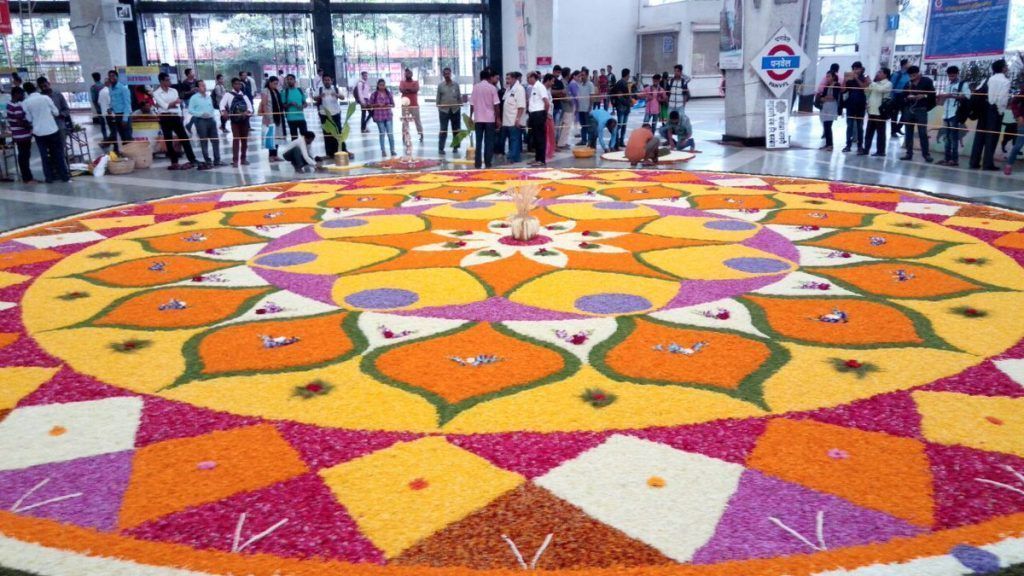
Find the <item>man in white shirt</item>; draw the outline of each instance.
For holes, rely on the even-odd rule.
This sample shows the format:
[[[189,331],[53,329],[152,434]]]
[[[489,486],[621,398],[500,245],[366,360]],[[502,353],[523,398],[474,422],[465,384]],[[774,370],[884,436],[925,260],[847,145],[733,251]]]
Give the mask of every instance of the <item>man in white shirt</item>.
[[[229,118],[233,135],[232,146],[233,157],[232,166],[248,165],[247,155],[248,145],[248,138],[251,126],[250,119],[254,112],[252,101],[243,91],[244,81],[237,77],[232,79],[232,90],[224,95],[219,105],[223,117]]]
[[[191,145],[191,139],[184,126],[181,107],[182,103],[177,90],[171,87],[170,76],[166,73],[160,73],[158,77],[160,84],[154,93],[154,100],[161,128],[166,144],[167,154],[171,162],[170,170],[189,170],[198,162]],[[180,144],[188,159],[188,163],[178,166],[179,154],[176,148],[176,144]]]
[[[518,72],[511,72],[506,74],[506,89],[503,100],[502,124],[498,148],[503,150],[506,140],[508,144],[506,159],[510,163],[519,163],[522,159],[522,129],[525,123],[526,113],[526,99],[525,90],[521,83],[522,74]]]
[[[996,171],[1000,169],[994,164],[994,155],[1002,125],[1002,116],[1009,100],[1010,81],[1006,74],[1007,65],[1005,59],[999,59],[992,63],[992,75],[985,82],[985,90],[980,88],[976,91],[987,91],[987,100],[978,121],[971,153],[970,164],[971,169],[982,169],[988,171]]]
[[[367,126],[369,121],[372,117],[373,112],[370,101],[374,88],[369,81],[367,71],[362,71],[358,82],[356,86],[355,97],[361,108],[361,132],[365,134],[369,132]]]
[[[103,117],[104,126],[108,126],[107,119],[107,114],[110,109],[111,102],[110,91],[110,85],[109,80],[104,80],[100,89],[97,94],[96,103],[99,109],[99,114]],[[104,141],[100,144],[105,147],[111,145],[104,129]],[[115,134],[113,139],[116,144],[117,138]]]
[[[333,83],[333,78],[325,73],[321,78],[321,84],[315,98],[322,127],[326,120],[330,119],[340,134],[342,127],[340,96],[338,89]],[[337,138],[324,131],[324,141],[327,158],[333,158],[339,147]]]
[[[535,162],[530,166],[546,166],[546,152],[547,138],[546,134],[548,113],[550,109],[550,98],[547,88],[539,81],[539,72],[529,72],[528,80],[531,90],[527,105],[528,119],[528,124],[536,156]]]
[[[279,152],[282,156],[284,160],[289,161],[297,172],[301,172],[312,171],[319,167],[318,162],[310,156],[309,149],[315,139],[315,133],[306,131],[293,140],[288,144],[280,148]]]
[[[965,80],[961,79],[959,67],[954,65],[946,69],[948,83],[947,92],[938,95],[938,100],[943,106],[943,130],[945,141],[944,160],[937,163],[938,165],[959,166],[959,145],[961,137],[961,131],[964,127],[961,118],[960,110],[962,104],[969,101],[971,94],[970,84]]]
[[[60,130],[56,121],[59,111],[51,98],[39,93],[36,86],[30,82],[25,82],[23,87],[27,96],[22,105],[25,115],[25,120],[31,124],[33,134],[40,152],[46,183],[53,183],[57,178],[65,182],[70,181],[70,175],[66,160],[63,142]]]

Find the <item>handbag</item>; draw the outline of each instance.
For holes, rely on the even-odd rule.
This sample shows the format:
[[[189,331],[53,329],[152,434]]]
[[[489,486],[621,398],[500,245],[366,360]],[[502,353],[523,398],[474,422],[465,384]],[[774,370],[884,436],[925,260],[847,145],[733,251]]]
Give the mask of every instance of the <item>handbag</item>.
[[[274,139],[276,126],[274,124],[270,124],[267,128],[264,138],[264,145],[266,149],[271,150],[276,149],[275,138]]]

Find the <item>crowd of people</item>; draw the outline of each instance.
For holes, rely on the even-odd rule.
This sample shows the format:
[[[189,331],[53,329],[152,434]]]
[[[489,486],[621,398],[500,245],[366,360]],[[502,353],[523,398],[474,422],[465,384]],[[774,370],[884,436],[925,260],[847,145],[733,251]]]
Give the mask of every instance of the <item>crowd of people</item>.
[[[575,146],[623,153],[631,165],[652,165],[671,150],[695,150],[692,124],[685,110],[690,98],[689,79],[678,64],[671,73],[654,74],[648,82],[638,81],[626,67],[615,73],[611,65],[595,69],[554,66],[552,73],[501,73],[486,67],[466,96],[449,67],[443,70],[434,105],[439,118],[438,153],[445,156],[450,132],[455,153],[467,134],[462,128],[462,108],[468,103],[475,150],[474,167],[491,167],[497,155],[510,164],[522,162],[524,150],[535,154],[530,166],[545,166],[557,150],[568,150],[575,134]],[[316,170],[323,160],[310,152],[318,135],[309,129],[306,113],[311,106],[319,116],[326,157],[349,151],[342,138],[344,93],[329,74],[320,73],[309,92],[300,87],[294,74],[265,75],[261,89],[253,76],[243,71],[229,80],[218,73],[211,87],[187,68],[176,84],[167,72],[159,73],[157,87],[127,86],[116,71],[93,73],[90,94],[94,124],[100,128],[102,148],[118,151],[135,137],[133,126],[147,121],[159,126],[158,151],[167,154],[171,170],[208,169],[222,165],[220,134],[231,134],[231,166],[247,165],[253,117],[259,118],[260,138],[271,162],[288,161],[298,171]],[[939,94],[930,78],[904,60],[896,73],[883,66],[870,79],[859,61],[840,77],[838,64],[833,64],[817,87],[815,101],[823,126],[824,150],[833,151],[833,123],[846,116],[846,141],[842,151],[863,155],[886,156],[886,140],[903,136],[904,160],[913,160],[916,139],[925,162],[933,162],[929,144],[928,113],[937,106],[943,106],[943,126],[939,136],[945,143],[942,165],[957,166],[967,119],[977,120],[969,167],[995,171],[994,151],[1003,130],[1002,150],[1012,143],[1003,169],[1008,175],[1024,141],[1024,95],[1011,96],[1006,61],[993,62],[991,76],[974,87],[962,79],[956,66],[947,67],[948,88]],[[41,76],[34,85],[13,74],[7,114],[23,182],[35,181],[30,166],[33,139],[37,143],[46,182],[70,179],[63,141],[73,125],[67,100]],[[372,81],[364,70],[351,93],[360,110],[359,130],[368,134],[370,120],[377,126],[381,156],[395,156],[394,111],[397,106],[423,142],[421,85],[407,68],[398,86],[399,102],[383,78]],[[639,107],[644,123],[627,137],[629,115]],[[198,140],[202,161],[196,154],[192,138]]]
[[[1013,165],[1024,146],[1024,93],[1012,94],[1008,63],[1001,58],[991,64],[991,75],[973,85],[963,78],[958,66],[946,67],[946,90],[938,91],[932,79],[922,74],[920,68],[904,59],[895,73],[883,66],[870,79],[860,61],[854,63],[840,81],[838,64],[833,64],[818,85],[815,95],[815,106],[820,109],[824,143],[822,150],[833,151],[833,123],[846,114],[846,141],[842,152],[851,152],[855,145],[857,155],[867,155],[874,142],[876,149],[872,156],[885,157],[887,132],[891,139],[903,137],[903,161],[913,161],[916,139],[925,162],[933,164],[929,134],[929,113],[938,106],[942,106],[942,127],[937,137],[943,142],[944,158],[936,163],[945,166],[959,166],[967,120],[975,120],[974,137],[968,164],[971,169],[998,171],[995,161],[995,150],[1002,136],[1001,150],[1006,154],[1003,173],[1012,175]]]

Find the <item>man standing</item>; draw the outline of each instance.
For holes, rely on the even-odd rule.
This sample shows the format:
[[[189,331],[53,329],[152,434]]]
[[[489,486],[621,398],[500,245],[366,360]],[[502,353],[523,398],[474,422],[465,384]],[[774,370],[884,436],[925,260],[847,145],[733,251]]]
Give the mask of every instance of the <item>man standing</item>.
[[[618,127],[618,133],[613,146],[615,150],[624,146],[625,139],[626,127],[632,106],[632,99],[630,93],[630,83],[629,85],[630,71],[628,68],[623,68],[621,77],[614,85],[610,92],[612,103],[616,113],[616,119]]]
[[[248,80],[248,73],[245,71],[240,71],[238,77],[242,83],[242,92],[251,100],[256,92],[253,87],[253,86]]]
[[[552,104],[553,120],[556,130],[555,139],[558,143],[561,127],[561,121],[563,112],[565,107],[564,105],[567,95],[567,89],[566,82],[563,77],[563,70],[561,66],[557,65],[553,67],[554,83],[550,93]],[[568,69],[564,73],[568,76]]]
[[[943,104],[943,123],[945,139],[944,159],[938,163],[939,165],[958,166],[959,160],[959,146],[963,127],[961,107],[963,103],[969,101],[971,95],[969,83],[961,79],[959,67],[950,65],[946,70],[948,82],[947,92],[937,97],[939,103]]]
[[[198,162],[192,148],[189,136],[185,130],[181,110],[182,102],[177,91],[171,87],[170,78],[167,73],[161,72],[158,77],[160,85],[154,94],[154,99],[161,129],[163,133],[166,144],[167,153],[171,162],[170,170],[189,170]],[[179,155],[176,149],[175,143],[180,143],[185,152],[188,160],[186,164],[179,166]]]
[[[322,127],[328,119],[332,122],[339,134],[342,128],[340,96],[337,88],[333,83],[333,78],[325,73],[322,77],[316,102],[319,108],[319,114]],[[338,138],[323,131],[325,151],[328,159],[333,159],[339,148]]]
[[[214,102],[219,104],[219,103],[223,98],[227,91],[224,82],[223,74],[218,73],[215,78],[215,84],[212,90],[212,97]],[[227,121],[227,117],[221,116],[220,121],[220,129],[222,133],[227,133],[228,131],[225,125]]]
[[[526,97],[525,90],[521,83],[521,72],[511,72],[506,75],[506,89],[503,102],[501,137],[502,142],[508,142],[507,153],[507,161],[512,164],[520,162],[522,153],[522,126],[526,116]]]
[[[193,69],[187,67],[184,72],[185,78],[181,83],[181,90],[179,90],[179,95],[182,99],[182,101],[187,103],[196,92],[198,82],[195,76]]]
[[[578,105],[577,110],[578,121],[581,127],[580,142],[576,144],[579,146],[587,146],[590,142],[590,115],[593,105],[593,100],[595,89],[593,82],[591,82],[588,69],[585,67],[580,70],[578,91],[577,92],[577,101]]]
[[[476,169],[481,169],[481,156],[483,152],[483,165],[487,168],[492,167],[494,148],[495,130],[502,128],[499,120],[501,113],[500,106],[501,102],[495,85],[497,77],[490,68],[485,68],[480,74],[480,82],[474,85],[470,99],[471,113],[475,126],[476,146],[474,164]]]
[[[364,70],[360,75],[360,79],[357,83],[355,93],[355,98],[361,109],[361,133],[369,133],[367,126],[373,115],[373,111],[369,101],[372,95],[373,89],[368,79],[368,72]]]
[[[100,105],[99,100],[99,92],[105,88],[105,84],[101,81],[102,75],[98,72],[92,72],[93,83],[90,87],[90,101],[94,111],[93,124],[98,125],[100,129],[102,137],[100,144],[101,147],[109,147],[107,126],[104,117],[104,111]]]
[[[901,130],[899,117],[904,107],[904,96],[903,91],[910,82],[908,70],[910,66],[908,59],[900,59],[900,69],[892,76],[891,81],[893,89],[892,94],[894,99],[893,114],[891,120],[891,137],[903,134]]]
[[[121,143],[132,142],[133,134],[131,120],[132,109],[131,94],[126,84],[120,83],[118,73],[112,69],[108,73],[109,95],[110,101],[108,109],[103,111],[106,115],[106,121],[110,128],[110,136],[115,152],[119,152],[119,138]]]
[[[246,72],[244,77],[245,83],[246,95],[250,98],[250,102],[254,96],[259,93],[259,87],[257,82],[251,73]]]
[[[23,183],[35,183],[30,164],[31,160],[32,126],[27,120],[23,106],[25,98],[24,88],[15,86],[10,89],[11,100],[6,107],[7,121],[16,149],[16,153],[19,172]]]
[[[858,155],[867,155],[870,150],[874,136],[878,137],[876,152],[871,156],[884,157],[886,153],[886,124],[888,117],[883,113],[889,110],[883,110],[883,103],[888,99],[891,104],[890,96],[892,89],[892,85],[889,79],[890,69],[883,67],[876,73],[874,81],[866,88],[868,121],[864,145],[863,149],[858,151]]]
[[[531,71],[528,75],[528,82],[531,88],[527,109],[529,116],[528,124],[536,156],[535,161],[530,165],[533,167],[546,166],[546,131],[548,112],[550,108],[550,95],[542,83],[538,82],[539,73]]]
[[[58,179],[66,182],[70,182],[70,174],[66,161],[64,145],[61,137],[61,133],[56,120],[59,114],[58,108],[50,97],[37,93],[36,86],[27,81],[24,85],[24,91],[28,95],[22,105],[25,115],[25,119],[32,127],[32,133],[35,137],[40,154],[46,182],[51,183]]]
[[[233,135],[232,146],[232,167],[238,167],[239,163],[246,165],[250,164],[247,160],[248,138],[251,126],[250,119],[254,111],[251,100],[243,91],[245,83],[239,78],[233,78],[231,82],[232,86],[232,91],[226,94],[220,103],[221,115],[229,118]]]
[[[290,135],[293,140],[308,131],[304,113],[305,103],[305,95],[300,87],[296,87],[296,77],[292,74],[288,74],[285,79],[285,87],[280,96],[282,106],[284,109]]]
[[[54,91],[47,77],[41,76],[37,79],[37,86],[40,93],[50,98],[58,110],[58,119],[57,121],[61,134],[62,143],[67,132],[69,132],[72,125],[70,107],[62,92]]]
[[[399,85],[399,90],[402,96],[409,99],[409,106],[402,109],[403,117],[408,112],[414,121],[420,142],[423,142],[424,137],[418,100],[418,94],[420,90],[419,82],[413,79],[413,71],[407,67],[404,72],[405,76],[404,80]]]
[[[928,133],[928,113],[936,104],[936,97],[934,85],[930,78],[922,75],[918,66],[911,66],[906,70],[910,80],[903,92],[904,107],[903,118],[903,123],[907,125],[909,131],[906,135],[905,143],[906,153],[901,160],[912,161],[914,146],[913,130],[916,126],[919,137],[923,158],[926,162],[931,163],[933,159],[930,152]]]
[[[991,64],[992,74],[976,92],[987,92],[987,99],[981,103],[981,109],[977,111],[979,115],[971,153],[970,168],[991,171],[999,170],[994,163],[994,155],[1002,125],[1002,117],[1009,100],[1010,81],[1005,73],[1007,65],[1005,60],[999,59]]]
[[[689,78],[683,74],[683,67],[680,63],[674,66],[674,75],[669,81],[667,89],[668,93],[669,114],[674,111],[679,113],[681,118],[685,113],[685,106],[690,98],[690,93],[688,87]]]
[[[220,144],[215,115],[215,111],[219,103],[214,101],[206,89],[205,81],[199,80],[196,86],[196,90],[188,102],[188,108],[197,132],[204,161],[199,167],[200,170],[207,170],[221,165],[220,152]],[[212,161],[209,150],[212,145],[213,155]]]
[[[437,103],[440,125],[438,154],[444,155],[449,125],[453,134],[461,130],[461,115],[462,98],[459,85],[452,80],[452,70],[446,66],[443,70],[443,80],[437,88],[436,105]]]
[[[847,118],[846,144],[842,152],[850,152],[855,141],[858,153],[864,150],[863,136],[864,132],[864,121],[867,103],[865,91],[871,80],[866,76],[864,67],[860,61],[855,61],[847,74],[842,90],[843,105]]]

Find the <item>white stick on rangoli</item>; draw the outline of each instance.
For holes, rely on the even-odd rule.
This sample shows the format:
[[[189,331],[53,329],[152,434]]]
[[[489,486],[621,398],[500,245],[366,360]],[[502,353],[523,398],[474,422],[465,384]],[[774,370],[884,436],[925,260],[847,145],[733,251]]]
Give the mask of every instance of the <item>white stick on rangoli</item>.
[[[801,542],[813,550],[818,551],[825,551],[827,548],[824,538],[824,510],[819,510],[816,516],[816,532],[817,544],[813,543],[804,536],[784,523],[778,518],[769,516],[769,520]]]
[[[526,570],[535,570],[539,560],[550,544],[553,537],[553,533],[549,533],[545,538],[542,544],[538,549],[532,559],[528,566],[525,561],[516,544],[508,536],[503,534],[501,538],[507,543],[516,559],[521,569]]]
[[[240,544],[242,532],[247,515],[244,511],[240,516],[235,531],[232,546],[232,552],[240,552],[249,546],[268,536],[275,531],[287,523],[289,519],[282,519],[264,531],[251,537],[244,542]]]
[[[52,479],[49,477],[40,482],[30,489],[24,494],[11,506],[10,511],[16,513],[24,512],[35,508],[74,498],[80,497],[84,494],[80,492],[71,493],[61,496],[52,498],[23,507],[22,506],[25,500],[38,490],[47,484]]]

